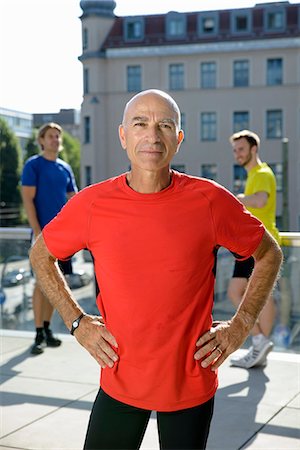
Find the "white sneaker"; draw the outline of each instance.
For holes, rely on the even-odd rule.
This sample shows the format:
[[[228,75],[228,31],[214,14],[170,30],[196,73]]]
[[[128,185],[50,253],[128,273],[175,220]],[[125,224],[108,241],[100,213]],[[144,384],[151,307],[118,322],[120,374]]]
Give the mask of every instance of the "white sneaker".
[[[245,356],[241,357],[232,358],[230,361],[231,365],[237,367],[248,369],[254,367],[261,366],[265,366],[267,363],[267,357],[268,353],[272,350],[274,345],[272,341],[267,339],[259,346],[250,346],[249,350]]]

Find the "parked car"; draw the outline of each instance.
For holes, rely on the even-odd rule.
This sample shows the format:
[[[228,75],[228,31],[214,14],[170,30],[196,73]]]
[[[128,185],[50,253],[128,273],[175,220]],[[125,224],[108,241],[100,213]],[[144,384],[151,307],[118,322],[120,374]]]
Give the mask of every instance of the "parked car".
[[[20,269],[15,269],[7,272],[3,274],[2,281],[2,286],[5,287],[11,287],[26,283],[29,281],[32,275],[31,275],[30,271],[26,270],[23,268],[18,268]]]
[[[77,289],[87,285],[92,281],[92,277],[87,273],[83,270],[79,270],[79,271],[66,275],[65,277],[70,289]]]

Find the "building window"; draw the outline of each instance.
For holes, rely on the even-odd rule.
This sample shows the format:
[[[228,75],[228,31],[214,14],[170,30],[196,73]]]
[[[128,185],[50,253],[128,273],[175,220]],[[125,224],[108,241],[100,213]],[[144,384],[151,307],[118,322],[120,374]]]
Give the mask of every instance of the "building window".
[[[283,134],[283,125],[282,110],[268,110],[266,119],[267,125],[267,132],[266,134],[268,139],[275,139],[282,138]]]
[[[216,63],[214,62],[204,62],[202,63],[201,64],[201,88],[205,89],[216,88]]]
[[[125,29],[125,35],[124,37],[126,41],[141,41],[144,37],[144,22],[143,18],[126,18],[124,23]]]
[[[219,17],[218,12],[212,12],[208,13],[204,12],[198,15],[198,34],[202,37],[215,35],[218,33],[219,29]]]
[[[179,172],[185,173],[186,169],[185,168],[185,164],[171,164],[171,169],[175,170]]]
[[[87,50],[88,48],[88,30],[89,29],[85,28],[83,30],[82,43],[83,41],[83,50]]]
[[[282,8],[274,7],[270,7],[265,9],[264,19],[264,23],[265,31],[270,32],[274,32],[283,31],[285,28],[285,24],[286,20],[285,15],[285,10]]]
[[[283,81],[283,63],[282,58],[267,59],[267,85],[272,86],[277,85],[281,85]]]
[[[244,191],[247,177],[247,173],[244,167],[235,164],[233,167],[233,192],[234,194],[243,193]]]
[[[178,38],[184,38],[186,35],[186,15],[174,12],[172,12],[167,14],[166,18],[166,22],[167,38],[171,39]]]
[[[85,116],[84,119],[84,143],[86,144],[90,143],[90,137],[91,131],[90,126],[91,128],[90,118],[89,116]]]
[[[203,112],[205,113],[201,113],[201,140],[204,141],[215,141],[217,136],[216,112]]]
[[[283,167],[282,163],[269,163],[270,168],[271,168],[274,173],[276,180],[276,191],[278,192],[282,192],[283,186]]]
[[[231,12],[231,32],[234,34],[238,34],[249,33],[251,30],[252,25],[251,20],[252,16],[251,15],[251,11],[249,10],[234,10],[232,11]]]
[[[88,68],[84,68],[83,75],[83,88],[84,94],[88,94],[89,92],[89,70]]]
[[[233,113],[233,133],[246,129],[249,129],[249,112],[247,111],[237,111]]]
[[[169,67],[169,89],[172,90],[183,90],[184,88],[184,65],[182,64],[170,64]]]
[[[215,164],[202,164],[201,167],[201,176],[205,178],[211,179],[215,181],[217,180],[217,165]]]
[[[88,186],[91,184],[92,184],[92,167],[90,166],[85,166],[85,185]]]
[[[249,61],[247,60],[241,60],[237,61],[234,61],[234,66],[233,68],[234,72],[234,76],[233,83],[234,87],[245,87],[249,85]]]
[[[137,92],[141,90],[142,89],[141,84],[141,66],[137,65],[133,66],[127,66],[127,91],[130,92]]]

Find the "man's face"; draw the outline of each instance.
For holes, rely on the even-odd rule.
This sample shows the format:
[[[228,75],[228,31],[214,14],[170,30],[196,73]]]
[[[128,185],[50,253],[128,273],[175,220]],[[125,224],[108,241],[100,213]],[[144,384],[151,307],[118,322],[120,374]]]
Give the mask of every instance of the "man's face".
[[[178,129],[178,118],[176,113],[169,101],[157,94],[152,93],[148,93],[138,97],[129,104],[124,116],[123,124],[119,127],[119,134],[122,147],[127,151],[128,158],[131,162],[132,167],[143,170],[156,171],[168,166],[177,151],[183,139],[183,132]]]
[[[40,138],[40,144],[41,144],[44,151],[57,153],[59,152],[61,148],[62,140],[61,134],[58,130],[50,128],[46,131],[46,132],[43,138]]]
[[[241,166],[246,167],[253,160],[254,156],[254,150],[257,146],[250,147],[250,145],[246,138],[241,138],[239,139],[234,141],[232,145],[233,147],[233,151],[234,157],[237,163]]]

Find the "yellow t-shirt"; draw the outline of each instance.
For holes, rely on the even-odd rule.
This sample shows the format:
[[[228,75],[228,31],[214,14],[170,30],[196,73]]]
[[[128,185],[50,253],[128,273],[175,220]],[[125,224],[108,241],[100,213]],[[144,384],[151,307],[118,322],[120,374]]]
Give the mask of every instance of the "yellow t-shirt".
[[[274,173],[266,163],[261,163],[251,169],[248,173],[244,194],[247,196],[263,191],[268,193],[268,199],[266,205],[261,208],[257,208],[247,207],[248,210],[263,223],[266,228],[280,244],[280,237],[278,229],[276,227],[276,181]]]

